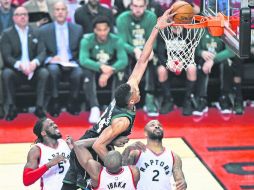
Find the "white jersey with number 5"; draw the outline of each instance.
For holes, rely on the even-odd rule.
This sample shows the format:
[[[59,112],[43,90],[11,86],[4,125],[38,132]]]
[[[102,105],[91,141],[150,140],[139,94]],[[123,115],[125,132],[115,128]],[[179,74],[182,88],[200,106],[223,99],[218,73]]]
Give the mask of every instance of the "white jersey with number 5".
[[[157,154],[153,152],[147,148],[145,152],[141,152],[139,156],[139,158],[136,164],[140,171],[140,179],[137,185],[137,190],[172,190],[171,186],[173,185],[171,183],[172,179],[172,170],[174,162],[174,158],[172,153],[173,152],[164,148],[164,150],[161,154]]]
[[[62,186],[62,182],[65,175],[69,167],[70,149],[67,144],[63,139],[58,139],[58,147],[55,149],[40,143],[35,144],[40,148],[40,156],[39,167],[40,167],[47,163],[56,156],[58,155],[62,155],[66,158],[66,162],[61,162],[54,166],[49,169],[41,178],[41,189],[44,190],[60,190]]]

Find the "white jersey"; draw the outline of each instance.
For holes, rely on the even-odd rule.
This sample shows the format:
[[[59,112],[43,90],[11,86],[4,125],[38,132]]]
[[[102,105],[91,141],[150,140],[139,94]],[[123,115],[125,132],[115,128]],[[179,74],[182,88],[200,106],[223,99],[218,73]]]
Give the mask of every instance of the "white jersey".
[[[40,167],[47,163],[53,158],[58,155],[62,155],[67,158],[66,162],[61,162],[56,165],[52,167],[46,172],[44,174],[41,178],[41,189],[44,190],[60,190],[62,186],[62,182],[69,167],[70,149],[67,144],[63,139],[58,139],[58,147],[55,149],[40,143],[35,144],[40,148],[40,156],[39,167]]]
[[[123,166],[121,171],[117,174],[113,174],[109,173],[105,167],[103,167],[100,173],[99,179],[99,183],[97,188],[94,188],[94,190],[136,190],[136,188],[134,184],[134,180],[132,172],[129,166]]]
[[[136,164],[140,171],[140,179],[137,185],[137,190],[156,190],[154,189],[163,190],[172,190],[171,186],[172,186],[171,182],[172,178],[172,171],[174,159],[173,156],[172,151],[165,149],[164,150],[161,154],[157,154],[153,152],[147,148],[145,152],[141,152],[139,156],[139,158]]]

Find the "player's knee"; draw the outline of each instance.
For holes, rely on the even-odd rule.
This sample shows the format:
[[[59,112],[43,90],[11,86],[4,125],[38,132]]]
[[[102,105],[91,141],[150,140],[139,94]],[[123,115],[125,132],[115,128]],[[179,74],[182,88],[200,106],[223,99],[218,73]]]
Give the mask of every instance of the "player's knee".
[[[165,82],[168,78],[168,73],[167,69],[163,66],[161,66],[163,65],[159,66],[157,70],[158,76],[159,83],[160,82]]]
[[[189,65],[189,66],[186,72],[187,76],[187,79],[192,81],[196,80],[197,76],[197,69],[195,65]]]

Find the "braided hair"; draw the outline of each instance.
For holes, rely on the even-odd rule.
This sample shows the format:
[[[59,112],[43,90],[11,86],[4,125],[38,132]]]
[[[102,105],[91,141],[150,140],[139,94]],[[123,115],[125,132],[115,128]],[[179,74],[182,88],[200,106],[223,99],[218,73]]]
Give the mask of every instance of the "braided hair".
[[[41,143],[43,142],[43,138],[41,134],[42,128],[43,128],[43,124],[47,119],[48,118],[43,118],[39,120],[38,120],[34,126],[33,131],[33,133],[37,136],[37,140],[36,138],[35,143]]]

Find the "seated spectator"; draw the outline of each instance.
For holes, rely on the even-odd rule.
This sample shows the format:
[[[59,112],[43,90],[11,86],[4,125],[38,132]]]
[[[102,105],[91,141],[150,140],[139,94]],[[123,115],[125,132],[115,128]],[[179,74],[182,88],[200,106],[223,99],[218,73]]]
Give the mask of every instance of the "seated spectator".
[[[46,114],[43,107],[45,104],[44,100],[46,87],[49,74],[46,68],[42,67],[43,62],[45,57],[45,52],[42,44],[38,37],[38,32],[28,26],[28,11],[23,7],[18,7],[14,12],[13,20],[16,25],[3,32],[2,39],[2,44],[1,49],[4,61],[3,77],[4,91],[6,95],[6,103],[8,107],[8,112],[6,116],[6,120],[13,120],[17,115],[17,110],[14,99],[15,99],[15,93],[16,87],[25,82],[29,84],[36,84],[36,106],[35,115],[40,118],[46,116]]]
[[[45,63],[49,71],[51,79],[51,100],[49,106],[49,112],[52,116],[57,117],[60,113],[61,109],[59,99],[59,83],[62,77],[68,78],[70,84],[70,94],[67,109],[71,114],[76,115],[80,112],[80,103],[78,99],[81,85],[82,83],[83,71],[79,64],[78,60],[79,44],[83,34],[81,26],[71,23],[67,23],[66,20],[68,12],[66,4],[60,1],[54,4],[54,14],[55,22],[47,24],[40,29],[40,36],[45,47],[46,51],[46,57]]]
[[[110,28],[111,32],[113,32],[113,28],[115,21],[113,14],[111,10],[101,5],[100,6],[99,0],[88,0],[87,4],[82,5],[82,7],[79,7],[76,11],[74,17],[75,15],[75,22],[83,27],[83,32],[86,33],[84,34],[93,32],[92,20],[96,17],[100,15],[100,16],[104,16],[108,18],[110,22]]]
[[[30,22],[35,28],[35,26],[40,27],[40,26],[49,22],[50,22],[51,19],[53,19],[53,9],[54,3],[58,0],[29,0],[23,4],[23,6],[27,9],[29,13],[49,13],[50,17],[47,15],[43,16],[40,18],[41,16],[39,16],[35,14],[32,16],[36,17],[40,17],[37,19],[38,18],[29,18],[36,21]]]
[[[201,116],[208,111],[207,102],[207,89],[208,85],[209,75],[214,64],[219,64],[228,65],[228,59],[236,56],[223,42],[219,37],[214,37],[209,34],[207,30],[201,39],[199,44],[196,49],[197,67],[197,73],[196,96],[198,107],[194,110],[193,115]],[[228,93],[232,90],[225,90],[228,92],[226,93],[223,92],[220,99],[222,112],[227,112],[226,109],[230,109],[225,104],[229,105],[228,97]],[[229,73],[224,75],[229,77]],[[226,88],[228,88],[228,83],[227,81]],[[221,85],[224,86],[226,85]]]
[[[113,92],[115,87],[123,83],[125,78],[123,70],[125,69],[128,63],[127,53],[125,51],[123,42],[116,36],[110,32],[110,22],[107,17],[99,16],[94,19],[93,23],[94,33],[86,35],[81,42],[80,57],[80,61],[81,65],[87,69],[85,76],[90,78],[89,82],[85,83],[85,92],[87,96],[87,100],[89,101],[91,109],[89,120],[90,123],[96,123],[99,119],[99,113],[98,102],[96,94],[96,77],[98,77],[98,82],[99,86],[103,88],[107,86],[110,78],[114,77],[113,81],[114,85],[110,84],[112,87],[112,96],[114,96]]]
[[[134,66],[136,62],[140,56],[145,43],[154,27],[156,23],[156,15],[152,12],[147,10],[147,4],[146,0],[131,0],[130,11],[126,11],[121,14],[117,17],[116,26],[117,24],[118,33],[121,38],[125,43],[125,48],[129,55],[129,66],[127,69],[127,76]],[[152,62],[153,55],[151,55],[149,59],[150,62],[146,71],[143,81],[145,84],[146,97],[145,98],[145,110],[149,116],[158,116],[158,109],[155,103],[155,96],[154,98],[156,75],[155,70],[156,70],[155,66]],[[156,44],[153,48],[155,49]]]
[[[12,18],[13,14],[15,8],[12,6],[11,5],[11,0],[0,0],[0,37],[2,33],[5,29],[6,29],[12,26],[13,26],[13,22]]]
[[[12,17],[13,17],[14,7],[11,6],[11,0],[0,0],[0,42],[1,40],[2,32],[6,29],[12,26],[13,26],[13,22]],[[1,51],[0,52],[0,119],[4,118],[5,115],[3,106],[4,100],[3,94],[2,79],[2,73],[3,63]]]

